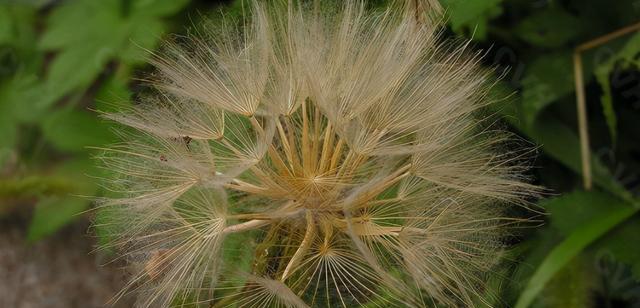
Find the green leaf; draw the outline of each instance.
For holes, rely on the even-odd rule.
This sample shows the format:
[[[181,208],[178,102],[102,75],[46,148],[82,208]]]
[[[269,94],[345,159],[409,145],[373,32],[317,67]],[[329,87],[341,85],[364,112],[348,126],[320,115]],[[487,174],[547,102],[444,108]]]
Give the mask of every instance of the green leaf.
[[[522,101],[524,117],[527,125],[532,125],[540,112],[551,103],[566,95],[570,94],[574,91],[573,68],[571,52],[566,51],[551,54],[543,55],[534,60],[529,66],[523,79],[522,84],[523,89],[522,94]]]
[[[172,15],[178,12],[182,9],[188,4],[190,0],[133,0],[132,8],[137,16],[142,16],[163,17]]]
[[[130,26],[129,42],[123,47],[122,51],[118,53],[118,58],[124,62],[132,65],[144,63],[148,60],[149,52],[156,48],[162,36],[166,31],[166,26],[161,20],[148,18],[137,18]]]
[[[56,7],[54,11],[48,16],[46,30],[40,39],[39,46],[45,50],[57,50],[72,46],[77,47],[90,44],[107,45],[113,45],[113,40],[110,38],[117,37],[122,31],[122,19],[120,16],[120,1],[114,0],[93,1],[89,0],[79,0],[77,1],[67,1]]]
[[[49,197],[40,200],[37,205],[27,233],[27,240],[32,242],[43,238],[55,232],[70,222],[78,217],[78,215],[88,208],[89,204],[87,200],[75,197]]]
[[[640,231],[640,217],[637,215],[634,217],[610,232],[604,237],[599,240],[597,244],[600,252],[612,254],[616,261],[623,262],[631,268],[631,272],[637,281],[640,281],[640,246],[629,244],[637,242]]]
[[[61,5],[56,7],[48,17],[46,30],[40,40],[39,45],[41,49],[49,51],[59,51],[49,67],[45,82],[45,95],[54,102],[73,91],[83,90],[90,85],[103,70],[107,62],[118,54],[127,38],[127,23],[121,16],[121,1],[115,0],[94,1],[88,0],[66,1]]]
[[[74,219],[77,215],[88,207],[90,201],[82,196],[94,196],[98,187],[96,181],[88,175],[96,176],[100,175],[94,162],[87,157],[75,157],[54,168],[52,176],[45,176],[39,175],[26,178],[13,185],[15,191],[18,195],[45,197],[41,199],[37,205],[29,228],[28,239],[32,241],[37,240],[56,231]]]
[[[83,45],[96,44],[103,46],[108,45],[114,48],[114,43],[119,44],[118,40],[122,30],[122,19],[120,16],[120,1],[116,0],[104,0],[100,1],[86,0],[79,0],[75,1],[66,1],[61,5],[56,7],[54,11],[48,16],[47,23],[47,27],[40,40],[39,44],[41,49],[48,50],[54,50],[63,49],[69,46],[80,47]]]
[[[166,29],[165,24],[158,18],[176,12],[186,5],[186,0],[175,1],[159,0],[139,0],[130,3],[118,0],[95,1],[89,0],[68,1],[55,9],[49,16],[46,29],[40,41],[40,49],[60,51],[51,65],[47,80],[47,95],[57,100],[70,92],[80,90],[93,82],[109,60],[117,58],[128,64],[139,64],[146,60],[147,54],[145,49],[154,50]]]
[[[250,273],[255,253],[254,254],[256,243],[255,238],[259,235],[253,231],[238,233],[229,235],[224,239],[222,256],[224,260],[224,264],[227,264],[239,272]],[[237,281],[238,286],[244,284],[243,281]]]
[[[11,118],[13,122],[28,122],[30,123],[37,122],[45,112],[48,107],[52,105],[55,101],[51,96],[47,95],[45,86],[35,74],[25,73],[18,73],[5,83],[0,86],[0,104],[5,105],[4,115]]]
[[[99,146],[111,141],[113,137],[106,124],[100,121],[97,116],[84,112],[72,110],[62,110],[53,113],[45,119],[42,125],[43,134],[46,140],[60,150],[65,151],[76,152],[85,151],[87,146]]]
[[[17,124],[13,115],[13,107],[10,101],[3,98],[3,94],[7,94],[10,88],[6,87],[2,87],[0,90],[0,169],[3,164],[4,158],[7,158],[16,141]]]
[[[13,177],[0,180],[0,199],[20,199],[38,197],[45,195],[49,195],[66,196],[76,191],[77,184],[70,180],[59,175],[52,176],[39,174],[25,177]]]
[[[12,33],[12,20],[10,12],[8,7],[4,6],[0,6],[0,44],[10,42],[13,36]]]
[[[515,29],[515,34],[523,40],[533,45],[538,46],[552,48],[562,46],[578,36],[581,32],[581,24],[578,18],[558,8],[554,8],[538,12],[524,19]]]
[[[97,166],[94,160],[90,159],[88,154],[78,154],[72,159],[66,161],[55,169],[54,175],[65,179],[73,184],[73,194],[85,196],[94,196],[98,189],[98,180],[95,178],[103,176],[105,171]]]
[[[48,20],[48,27],[40,42],[41,49],[50,50],[55,50],[90,46],[97,49],[109,48],[128,61],[145,53],[136,49],[136,44],[143,48],[151,49],[156,45],[158,40],[166,28],[160,18],[175,13],[184,7],[190,1],[186,0],[139,0],[133,1],[126,6],[124,1],[112,0],[95,1],[91,0],[79,0],[67,2],[56,9],[50,16]],[[124,53],[119,52],[124,49]]]
[[[553,117],[547,117],[543,121],[539,121],[531,127],[526,126],[516,115],[510,114],[505,114],[507,119],[513,125],[538,144],[542,145],[542,150],[550,156],[563,164],[577,174],[582,175],[580,144],[579,138],[573,129],[569,127],[564,123]],[[635,202],[632,194],[628,191],[617,181],[606,167],[595,155],[591,155],[592,159],[591,164],[592,173],[594,182],[600,187],[612,194],[624,200],[631,202]],[[502,111],[509,111],[509,109],[503,109]]]
[[[129,77],[128,72],[126,75],[121,77],[117,76],[113,76],[104,82],[96,94],[95,101],[95,109],[101,112],[115,112],[131,106],[131,99],[132,93],[127,84]]]
[[[511,295],[509,301],[512,305],[517,300],[517,296],[524,290],[527,283],[549,252],[563,239],[554,228],[537,228],[534,234],[525,241],[515,247],[513,252],[513,258],[521,261],[510,276],[513,283],[508,286],[509,290],[508,294]],[[524,257],[519,260],[518,257]]]
[[[37,117],[38,111],[33,105],[44,103],[45,98],[42,92],[42,88],[38,86],[40,72],[44,55],[36,50],[35,38],[36,34],[35,27],[36,14],[35,8],[15,3],[6,4],[0,2],[0,42],[0,106],[0,122],[4,122],[1,126],[8,127],[11,122],[14,126],[23,121],[33,120]]]
[[[462,0],[441,0],[442,5],[445,7],[449,16],[449,23],[454,31],[460,33],[464,28],[474,32],[474,38],[482,40],[486,37],[486,30],[488,21],[492,18],[500,15],[502,12],[500,5],[503,0],[476,0],[472,1]]]
[[[584,308],[585,307],[593,307],[592,298],[592,290],[597,283],[595,275],[592,274],[591,259],[584,256],[578,256],[572,259],[570,263],[554,275],[538,298],[538,303],[540,307]]]
[[[596,77],[602,89],[601,103],[603,111],[608,127],[611,140],[615,144],[617,140],[617,118],[613,104],[611,83],[610,82],[610,75],[616,68],[617,64],[622,64],[622,67],[632,67],[630,66],[640,67],[640,61],[635,58],[640,52],[640,33],[637,33],[629,39],[621,50],[616,53],[615,55],[596,67],[595,72]]]
[[[166,24],[161,18],[177,13],[189,3],[189,0],[177,0],[173,1],[165,0],[134,0],[131,7],[132,13],[129,19],[129,27],[126,41],[122,51],[118,55],[120,59],[129,64],[139,64],[145,62],[149,56],[149,51],[156,48],[162,36],[167,30]]]
[[[600,67],[595,72],[597,80],[601,87],[603,92],[601,96],[601,103],[602,109],[607,125],[612,143],[615,144],[617,140],[617,117],[613,106],[612,91],[610,81],[610,68]]]
[[[586,221],[594,221],[610,212],[623,211],[628,207],[628,204],[617,202],[611,202],[612,198],[610,194],[599,192],[591,192],[587,193],[580,191],[576,191],[555,199],[545,200],[540,205],[545,208],[550,215],[551,222],[551,226],[564,236],[570,235]]]
[[[57,100],[61,98],[70,91],[78,90],[89,86],[100,73],[109,59],[115,52],[112,47],[92,44],[70,48],[64,50],[56,56],[51,65],[46,80],[46,87],[45,92],[51,100]]]
[[[37,16],[35,7],[12,4],[0,3],[0,44],[6,44],[17,48],[19,51],[24,52],[28,49],[33,49],[34,45],[34,40],[36,35],[35,26],[35,21]]]
[[[544,121],[538,121],[531,125],[527,125],[518,101],[514,99],[504,103],[494,106],[496,112],[502,115],[510,124],[536,143],[542,146],[543,151],[573,171],[577,174],[582,174],[580,146],[579,138],[573,129],[554,117],[550,116],[544,118]],[[600,187],[614,195],[622,199],[635,204],[640,204],[612,175],[606,167],[595,155],[591,155],[592,159],[591,164],[592,173],[594,182]],[[503,97],[507,87],[504,83],[500,83],[492,89],[497,97]]]
[[[516,303],[515,308],[525,308],[529,306],[543,289],[550,279],[585,248],[610,230],[630,217],[638,211],[638,209],[625,202],[613,197],[606,198],[594,192],[574,192],[574,193],[554,199],[547,204],[548,206],[559,207],[571,207],[592,206],[592,202],[606,202],[607,205],[619,207],[617,210],[611,210],[606,213],[588,221],[582,221],[579,226],[549,253],[541,264],[536,270]],[[576,196],[576,194],[583,194],[586,196]],[[583,203],[575,204],[576,200]]]

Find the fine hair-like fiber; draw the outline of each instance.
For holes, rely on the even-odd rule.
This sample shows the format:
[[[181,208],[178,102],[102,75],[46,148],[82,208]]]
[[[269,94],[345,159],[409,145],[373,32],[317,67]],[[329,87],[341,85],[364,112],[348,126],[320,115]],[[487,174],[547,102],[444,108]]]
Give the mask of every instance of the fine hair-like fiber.
[[[469,52],[466,43],[446,41],[440,36],[442,17],[437,1],[396,1],[386,9],[370,10],[361,0],[324,3],[251,2],[249,18],[239,29],[229,26],[167,42],[151,59],[158,72],[149,78],[155,92],[130,109],[104,116],[128,126],[121,131],[122,142],[109,147],[98,158],[113,175],[105,183],[118,197],[99,199],[100,214],[97,223],[135,272],[130,282],[118,296],[136,291],[140,307],[196,305],[255,307],[350,307],[363,305],[384,307],[471,306],[482,301],[488,275],[499,261],[509,228],[524,221],[509,214],[513,206],[527,206],[527,200],[540,190],[525,181],[522,151],[512,151],[505,145],[513,138],[491,125],[491,116],[482,110],[495,101],[491,98],[492,72],[479,66],[480,56]]]

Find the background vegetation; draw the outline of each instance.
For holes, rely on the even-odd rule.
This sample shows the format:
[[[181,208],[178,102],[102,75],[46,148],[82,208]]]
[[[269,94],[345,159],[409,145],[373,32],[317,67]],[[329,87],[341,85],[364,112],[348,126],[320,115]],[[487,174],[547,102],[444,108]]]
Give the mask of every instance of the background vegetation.
[[[640,198],[640,32],[634,32],[583,52],[584,72],[594,187],[587,191],[582,184],[572,56],[577,45],[640,21],[640,0],[441,0],[447,9],[448,35],[461,35],[473,39],[474,48],[486,50],[485,62],[503,76],[499,90],[516,93],[497,109],[511,129],[540,147],[532,172],[537,183],[551,189],[552,194],[539,203],[549,214],[540,228],[524,231],[514,242],[507,256],[514,261],[500,270],[500,278],[490,282],[487,292],[498,293],[501,300],[495,306],[540,307],[640,307]],[[87,196],[105,194],[95,178],[109,170],[98,170],[91,158],[91,146],[99,146],[115,140],[108,123],[98,119],[96,111],[110,111],[130,104],[145,88],[138,79],[151,69],[145,62],[146,50],[154,50],[167,33],[183,33],[200,19],[209,18],[215,23],[223,15],[239,16],[243,13],[241,1],[167,0],[0,0],[0,220],[2,224],[19,221],[27,242],[55,240],[51,235],[66,226],[88,218],[84,212],[92,206]],[[384,0],[370,0],[372,5],[386,5]]]

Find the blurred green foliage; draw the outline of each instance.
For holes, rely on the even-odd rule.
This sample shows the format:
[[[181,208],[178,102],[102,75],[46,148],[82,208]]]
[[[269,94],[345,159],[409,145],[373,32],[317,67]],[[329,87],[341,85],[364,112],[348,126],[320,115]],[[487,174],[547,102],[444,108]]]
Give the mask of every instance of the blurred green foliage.
[[[172,22],[171,17],[186,9],[190,0],[140,0],[131,1],[113,0],[95,1],[89,0],[73,1],[0,1],[0,145],[0,165],[3,179],[0,183],[0,206],[5,214],[13,207],[35,204],[28,233],[29,240],[37,240],[57,230],[89,208],[90,198],[101,193],[95,177],[99,177],[101,172],[90,158],[90,147],[97,147],[115,141],[109,125],[97,117],[97,111],[107,111],[129,104],[134,71],[144,68],[149,51],[154,50],[171,27],[181,24]]]
[[[512,129],[538,146],[539,154],[532,173],[537,183],[549,188],[552,193],[538,205],[549,214],[541,228],[525,230],[516,236],[509,257],[515,261],[499,270],[500,280],[487,282],[487,294],[496,299],[494,306],[539,307],[629,307],[640,304],[640,250],[637,237],[640,232],[639,200],[640,164],[640,32],[630,34],[583,53],[595,189],[589,193],[581,188],[580,145],[577,132],[572,54],[576,45],[640,21],[640,0],[440,0],[447,9],[448,35],[461,35],[473,39],[473,48],[485,50],[484,61],[503,77],[495,89],[501,93],[515,93],[496,108]],[[147,71],[146,58],[169,32],[182,32],[219,7],[225,15],[239,16],[242,12],[242,1],[150,0],[70,0],[58,1],[0,0],[0,219],[9,219],[17,212],[27,212],[31,216],[27,239],[34,241],[51,234],[90,208],[90,196],[105,194],[96,180],[102,173],[91,159],[91,147],[99,147],[115,140],[109,124],[99,119],[96,111],[111,111],[128,105],[141,86],[136,77]],[[229,247],[241,251],[242,238],[230,240]],[[376,5],[383,5],[385,1],[370,1]],[[240,260],[251,259],[243,254]]]

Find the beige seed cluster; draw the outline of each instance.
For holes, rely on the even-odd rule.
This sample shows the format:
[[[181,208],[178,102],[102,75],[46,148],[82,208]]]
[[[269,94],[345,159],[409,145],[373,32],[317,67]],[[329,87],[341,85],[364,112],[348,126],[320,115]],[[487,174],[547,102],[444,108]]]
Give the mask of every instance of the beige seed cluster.
[[[186,43],[169,43],[152,61],[159,71],[152,81],[157,93],[130,110],[106,116],[132,128],[122,132],[123,142],[107,149],[102,157],[105,166],[116,174],[108,184],[120,197],[102,200],[105,229],[111,230],[113,242],[138,271],[122,295],[136,290],[141,307],[163,307],[188,305],[258,307],[349,307],[369,305],[387,307],[470,306],[481,300],[486,276],[496,263],[502,246],[503,228],[521,221],[505,214],[510,204],[521,204],[538,189],[523,182],[517,154],[502,149],[509,135],[491,129],[479,111],[490,103],[490,72],[479,68],[477,56],[469,55],[464,46],[439,39],[439,8],[428,1],[400,1],[385,10],[369,11],[361,1],[348,0],[341,3],[282,4],[276,1],[252,4],[250,21],[238,31],[229,28],[214,34],[188,38]]]

